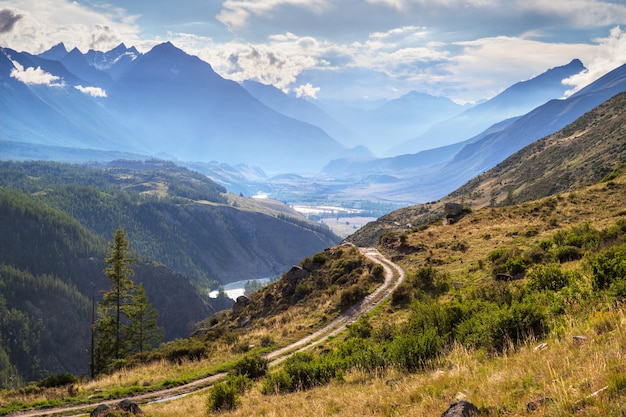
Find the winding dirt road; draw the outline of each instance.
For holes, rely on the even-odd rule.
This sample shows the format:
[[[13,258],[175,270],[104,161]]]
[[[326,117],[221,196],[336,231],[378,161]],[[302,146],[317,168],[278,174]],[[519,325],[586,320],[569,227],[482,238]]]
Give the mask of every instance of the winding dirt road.
[[[384,283],[364,299],[343,313],[325,327],[287,346],[264,355],[270,361],[269,366],[277,365],[295,353],[308,349],[323,342],[329,338],[345,330],[347,326],[376,307],[379,303],[389,297],[405,278],[405,271],[397,265],[386,258],[375,248],[359,248],[362,254],[383,267],[385,279]],[[220,373],[194,381],[184,385],[134,396],[128,399],[140,404],[170,401],[208,388],[218,381],[226,377],[228,373]],[[90,404],[36,410],[15,414],[16,417],[73,416],[88,414],[99,404],[106,404],[113,407],[119,403],[122,399],[116,399]]]

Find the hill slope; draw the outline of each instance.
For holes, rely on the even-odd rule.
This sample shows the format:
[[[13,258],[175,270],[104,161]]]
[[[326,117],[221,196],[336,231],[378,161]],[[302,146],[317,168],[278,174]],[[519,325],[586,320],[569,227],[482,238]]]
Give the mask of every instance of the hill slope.
[[[93,168],[53,163],[0,163],[0,185],[15,188],[34,195],[42,202],[69,214],[94,233],[104,239],[110,239],[116,227],[123,226],[134,249],[140,256],[158,261],[187,276],[203,288],[216,288],[219,283],[275,276],[288,269],[302,258],[336,243],[339,239],[327,229],[309,221],[283,204],[260,201],[227,195],[224,188],[212,182],[205,176],[163,161],[144,162],[116,162],[105,168]]]
[[[445,202],[459,202],[474,208],[528,201],[596,182],[619,166],[626,158],[626,140],[624,136],[626,93],[621,93],[607,101],[556,133],[529,145],[505,160],[492,169],[477,177],[436,203],[413,206],[393,212],[365,226],[348,239],[360,245],[370,245],[377,241],[378,237],[386,231],[401,231],[443,217]]]
[[[104,240],[97,237],[65,213],[48,207],[35,197],[0,187],[0,231],[4,237],[0,243],[0,301],[5,319],[1,325],[0,354],[6,353],[15,381],[39,379],[53,373],[70,372],[80,375],[88,372],[89,359],[91,297],[110,286],[103,274],[106,245]],[[135,282],[143,284],[151,302],[159,312],[159,326],[163,327],[165,340],[188,336],[195,323],[215,311],[207,303],[188,279],[164,267],[143,262],[135,266]],[[0,374],[8,371],[2,364]],[[177,308],[184,303],[185,309]],[[6,386],[7,380],[1,382]]]

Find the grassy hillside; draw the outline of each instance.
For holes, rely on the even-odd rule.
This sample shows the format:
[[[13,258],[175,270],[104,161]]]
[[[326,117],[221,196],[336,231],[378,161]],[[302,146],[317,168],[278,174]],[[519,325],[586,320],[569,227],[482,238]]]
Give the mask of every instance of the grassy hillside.
[[[624,280],[626,252],[626,209],[623,204],[626,193],[626,173],[620,170],[598,184],[531,202],[466,212],[450,225],[441,221],[401,234],[386,234],[379,248],[407,270],[408,278],[388,301],[367,317],[351,325],[348,331],[269,370],[268,376],[245,383],[235,410],[220,412],[225,416],[264,415],[280,416],[303,415],[440,415],[454,399],[470,400],[487,416],[523,416],[535,407],[541,415],[558,416],[620,415],[626,390],[623,347],[626,343],[626,318],[621,306],[626,297]],[[138,391],[231,368],[237,359],[271,350],[306,334],[333,317],[341,308],[342,291],[350,289],[338,283],[362,277],[366,289],[376,274],[351,248],[336,248],[307,259],[276,283],[251,297],[249,304],[214,318],[193,338],[164,346],[151,357],[162,360],[77,387],[83,397],[97,389],[105,393]],[[176,400],[142,406],[148,416],[206,416],[214,390]],[[4,396],[4,402],[37,398],[23,393]]]
[[[218,284],[249,278],[260,278],[278,275],[304,257],[336,243],[339,239],[327,229],[307,220],[286,206],[237,197],[225,194],[225,189],[202,175],[165,161],[118,161],[105,168],[42,162],[0,163],[0,185],[30,194],[39,202],[67,213],[96,235],[108,240],[118,226],[123,226],[134,249],[141,257],[158,261],[177,271],[186,275],[203,288],[217,288]]]
[[[534,200],[561,192],[576,189],[581,186],[595,183],[621,166],[626,160],[626,141],[623,136],[626,123],[626,93],[621,93],[586,114],[560,131],[530,145],[508,158],[497,166],[472,180],[440,201],[414,206],[392,212],[369,224],[349,238],[358,245],[375,245],[380,235],[387,231],[399,232],[443,217],[445,203],[452,202],[460,203],[475,209],[485,207],[494,207]]]
[[[624,280],[626,252],[626,208],[623,203],[626,192],[626,174],[620,170],[611,180],[545,199],[499,208],[487,208],[467,213],[450,226],[440,221],[403,235],[387,235],[381,248],[408,271],[409,279],[395,293],[391,301],[367,319],[356,322],[347,333],[281,366],[247,390],[236,410],[220,413],[225,416],[263,415],[282,416],[295,415],[439,415],[456,399],[466,399],[478,406],[483,415],[528,415],[530,408],[549,416],[620,415],[626,390],[623,347],[626,343],[626,319],[621,305],[626,296]],[[206,415],[208,393],[168,403],[145,406],[148,416]],[[278,332],[266,323],[280,322],[290,309],[282,313],[249,321],[249,326],[265,322],[269,336]],[[497,274],[511,274],[513,281],[496,281]],[[289,384],[299,380],[292,394]]]
[[[484,194],[499,195],[491,172],[481,176],[482,192],[474,186],[443,201],[393,212],[364,233],[349,240],[365,242],[375,239],[381,252],[408,271],[406,280],[385,303],[351,325],[348,330],[265,371],[258,355],[282,346],[323,326],[346,306],[373,290],[381,272],[364,260],[354,248],[336,247],[307,258],[278,281],[232,309],[208,320],[193,337],[166,344],[146,357],[136,357],[133,366],[113,376],[75,386],[75,395],[59,391],[23,390],[2,395],[5,413],[46,398],[73,402],[96,394],[96,398],[118,397],[180,383],[225,370],[232,370],[228,381],[195,395],[143,406],[147,416],[202,416],[218,412],[223,416],[364,415],[389,416],[441,415],[455,399],[471,400],[485,416],[521,415],[575,416],[622,415],[626,393],[626,316],[622,307],[626,297],[626,170],[623,152],[624,136],[621,101],[613,101],[591,113],[562,132],[525,151],[541,169],[539,174],[524,173],[528,166],[514,156],[499,167],[502,181],[513,184],[504,198],[484,199]],[[560,166],[576,171],[576,183],[556,181],[554,189],[544,187],[548,178],[559,179]],[[443,215],[443,203],[451,201],[467,204],[458,214]],[[568,148],[591,141],[592,145]]]
[[[42,204],[38,199],[15,190],[0,188],[0,232],[4,238],[0,243],[0,356],[6,356],[6,361],[0,360],[0,373],[13,376],[0,379],[0,386],[15,386],[56,373],[69,372],[84,374],[88,371],[91,316],[91,300],[94,290],[99,302],[100,291],[109,288],[109,283],[103,273],[106,241],[97,237],[65,213]],[[215,312],[187,278],[161,265],[142,262],[135,266],[135,282],[143,284],[151,302],[160,313],[159,324],[164,330],[165,341],[188,336],[198,321]],[[177,308],[184,303],[185,309]]]

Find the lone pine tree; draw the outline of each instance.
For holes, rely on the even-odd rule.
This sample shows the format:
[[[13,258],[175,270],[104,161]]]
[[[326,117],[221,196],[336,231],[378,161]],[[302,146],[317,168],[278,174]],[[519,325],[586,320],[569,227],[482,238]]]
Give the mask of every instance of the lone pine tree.
[[[136,263],[136,259],[130,256],[131,252],[127,238],[121,226],[115,231],[113,240],[109,245],[107,256],[105,260],[108,266],[102,271],[110,280],[111,286],[109,290],[104,292],[103,299],[98,305],[98,318],[94,327],[96,337],[95,352],[95,366],[99,373],[115,362],[122,360],[136,350],[142,351],[154,342],[159,342],[161,335],[161,331],[156,325],[158,314],[149,303],[143,287],[135,285],[131,278],[135,274],[130,265]]]

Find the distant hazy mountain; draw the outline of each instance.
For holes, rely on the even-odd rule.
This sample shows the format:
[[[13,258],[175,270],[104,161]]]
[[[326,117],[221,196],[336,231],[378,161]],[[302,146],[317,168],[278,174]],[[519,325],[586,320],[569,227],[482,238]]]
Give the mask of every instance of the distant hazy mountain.
[[[451,202],[463,203],[475,209],[490,206],[496,206],[531,201],[562,192],[574,190],[579,187],[596,183],[617,170],[623,169],[626,158],[626,132],[623,127],[626,123],[626,92],[622,92],[586,113],[564,128],[521,149],[491,169],[469,181],[448,195],[435,202],[408,207],[392,212],[367,225],[348,239],[356,244],[369,245],[378,241],[378,236],[389,231],[404,232],[408,226],[413,227],[444,217],[444,204]],[[596,92],[614,91],[608,85],[616,87],[623,82],[620,75],[624,70],[620,68],[592,85]],[[589,90],[579,95],[589,97]],[[565,108],[567,100],[561,102]]]
[[[249,93],[264,104],[276,111],[289,117],[320,127],[331,136],[347,146],[357,146],[353,143],[358,142],[353,132],[336,120],[315,104],[303,98],[291,97],[272,85],[268,85],[253,81],[245,81],[241,84]]]
[[[537,108],[517,120],[505,129],[486,136],[464,147],[442,171],[448,173],[449,180],[455,180],[450,186],[456,188],[474,176],[491,168],[522,148],[545,136],[553,133],[564,127],[595,107],[619,93],[626,90],[626,65],[622,65],[565,100],[552,100]]]
[[[424,149],[429,149],[462,141],[473,137],[497,122],[524,114],[549,100],[561,98],[569,88],[562,83],[563,80],[584,70],[584,66],[580,60],[575,59],[565,66],[553,68],[529,80],[520,82],[515,84],[493,98],[467,110],[457,116],[434,125],[424,133],[391,149],[390,153],[395,154],[414,153]]]
[[[94,98],[74,88],[79,85],[88,86],[89,84],[66,69],[60,62],[48,60],[2,47],[0,51],[0,126],[0,137],[6,140],[46,145],[107,150],[129,150],[144,153],[146,149],[136,143],[134,138],[120,122],[98,104]],[[20,73],[29,77],[29,68],[31,77],[36,76],[40,77],[28,83],[19,80]],[[49,84],[42,83],[47,80]]]
[[[349,155],[363,155],[362,148],[351,152],[318,127],[284,115],[257,100],[241,86],[216,74],[208,63],[187,54],[170,43],[164,43],[143,54],[122,44],[108,52],[90,51],[83,55],[77,48],[68,52],[62,43],[37,56],[4,49],[0,55],[0,93],[3,97],[0,132],[2,140],[98,150],[142,153],[152,155],[169,155],[173,158],[202,162],[218,161],[225,163],[258,166],[270,172],[316,172],[331,159]]]
[[[370,149],[379,156],[385,156],[390,148],[422,133],[435,123],[448,119],[462,112],[464,107],[453,102],[448,98],[429,95],[412,91],[396,99],[368,106],[358,105],[351,103],[322,103],[325,110],[332,116],[355,133],[354,142],[346,144],[350,146],[361,144]]]
[[[381,159],[342,160],[334,161],[325,167],[323,172],[329,175],[346,179],[345,188],[337,192],[346,198],[377,198],[387,201],[410,202],[420,202],[436,200],[449,193],[474,177],[491,168],[525,146],[564,127],[609,98],[626,90],[626,65],[618,68],[566,99],[552,100],[524,115],[499,122],[474,137],[458,143],[416,153]],[[376,178],[382,175],[386,176],[383,182],[377,182]],[[361,180],[366,178],[371,179],[368,183]],[[396,181],[389,181],[389,177],[393,177]]]

